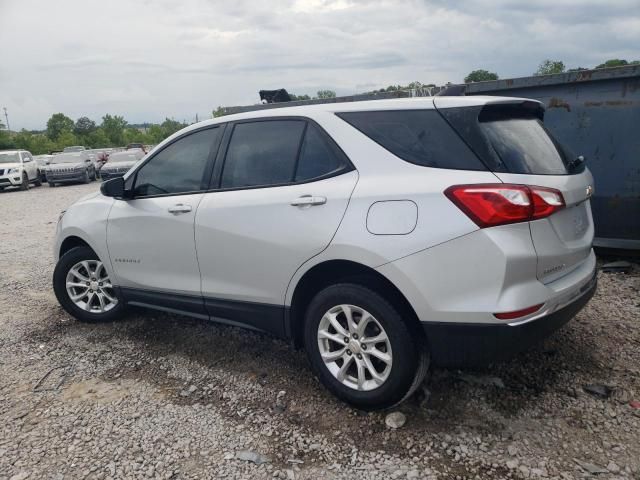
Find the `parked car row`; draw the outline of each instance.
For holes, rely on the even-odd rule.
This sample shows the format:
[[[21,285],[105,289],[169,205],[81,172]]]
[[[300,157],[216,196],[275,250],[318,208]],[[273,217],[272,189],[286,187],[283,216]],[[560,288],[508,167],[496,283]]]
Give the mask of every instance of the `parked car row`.
[[[124,175],[135,163],[146,155],[145,146],[138,148],[136,144],[132,144],[124,148],[87,149],[82,146],[66,146],[62,152],[34,156],[26,150],[14,150],[0,151],[0,190],[9,187],[16,187],[22,190],[27,190],[31,184],[39,186],[46,181],[52,188],[61,184],[83,182],[88,183],[100,177],[107,178],[112,178]],[[103,167],[109,163],[102,176]]]

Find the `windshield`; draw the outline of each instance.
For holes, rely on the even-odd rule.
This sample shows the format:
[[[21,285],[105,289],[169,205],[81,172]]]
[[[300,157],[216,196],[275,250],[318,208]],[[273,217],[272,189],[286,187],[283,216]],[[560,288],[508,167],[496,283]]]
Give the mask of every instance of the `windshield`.
[[[0,164],[5,163],[19,163],[19,158],[18,153],[12,153],[0,152]]]
[[[83,158],[79,155],[67,154],[61,154],[55,156],[51,158],[50,164],[73,163],[79,163],[83,162]]]
[[[538,118],[532,117],[513,117],[489,116],[483,119],[481,114],[480,126],[498,156],[509,172],[527,174],[552,175],[566,175],[568,170],[562,149],[555,142]]]
[[[109,158],[108,162],[110,163],[117,162],[135,162],[138,160],[138,156],[136,154],[132,153],[123,153],[121,154],[112,154]]]

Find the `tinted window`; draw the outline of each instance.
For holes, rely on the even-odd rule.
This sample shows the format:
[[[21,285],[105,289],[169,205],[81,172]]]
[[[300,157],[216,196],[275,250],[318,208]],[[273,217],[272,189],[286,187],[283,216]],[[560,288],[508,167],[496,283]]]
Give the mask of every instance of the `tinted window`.
[[[217,148],[221,128],[214,128],[200,131],[181,138],[162,150],[141,167],[136,174],[134,195],[139,196],[188,192],[200,190],[206,165],[212,148]]]
[[[512,173],[529,174],[563,175],[568,173],[564,157],[565,152],[560,149],[537,117],[525,116],[518,117],[492,114],[480,116],[480,127],[507,171]]]
[[[411,163],[423,166],[441,168],[472,170],[486,170],[484,166],[476,156],[459,137],[439,114],[436,110],[406,110],[400,111],[352,112],[339,114],[339,116],[373,140],[397,156]]]
[[[324,138],[318,128],[314,124],[309,124],[307,128],[301,150],[295,177],[295,181],[304,181],[323,176],[328,174],[337,170],[346,164],[343,153],[334,145]]]
[[[291,120],[278,120],[236,124],[227,151],[223,170],[221,188],[231,188],[289,183],[293,181],[300,144],[305,125],[305,121]]]

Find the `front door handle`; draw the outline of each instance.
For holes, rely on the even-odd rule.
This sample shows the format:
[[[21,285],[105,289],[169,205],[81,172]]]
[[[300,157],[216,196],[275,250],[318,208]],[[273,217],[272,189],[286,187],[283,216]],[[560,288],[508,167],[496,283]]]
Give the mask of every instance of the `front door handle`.
[[[325,204],[327,200],[326,197],[318,196],[304,195],[292,201],[291,204],[293,206],[308,206],[321,205]]]
[[[192,209],[191,205],[180,204],[176,204],[168,208],[168,212],[173,214],[177,214],[186,213],[190,212]]]

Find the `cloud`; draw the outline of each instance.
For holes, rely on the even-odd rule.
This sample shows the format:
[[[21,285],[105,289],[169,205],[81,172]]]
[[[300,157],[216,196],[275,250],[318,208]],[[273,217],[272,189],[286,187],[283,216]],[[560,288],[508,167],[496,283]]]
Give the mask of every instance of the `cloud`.
[[[545,58],[560,59],[569,67],[596,65],[609,58],[640,59],[640,11],[637,0],[539,0],[535,2],[512,0],[279,0],[264,2],[244,0],[145,0],[139,3],[122,0],[67,0],[63,2],[20,1],[0,2],[0,42],[4,46],[0,74],[0,106],[7,106],[13,128],[43,128],[49,116],[59,110],[75,118],[85,115],[98,120],[106,113],[123,115],[131,122],[154,122],[169,117],[188,120],[207,117],[216,106],[258,102],[257,90],[282,87],[298,95],[329,87],[344,95],[416,80],[428,83],[460,82],[472,69],[483,68],[497,72],[502,78],[530,75]],[[24,25],[29,25],[29,34],[25,34]]]

